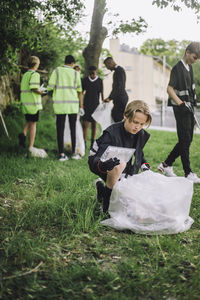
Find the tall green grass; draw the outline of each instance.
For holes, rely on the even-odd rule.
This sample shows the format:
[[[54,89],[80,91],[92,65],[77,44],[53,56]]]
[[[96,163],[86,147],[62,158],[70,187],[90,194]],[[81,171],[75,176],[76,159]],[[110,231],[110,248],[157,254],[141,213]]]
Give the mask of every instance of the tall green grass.
[[[185,299],[192,300],[200,299],[200,245],[199,241],[200,235],[199,219],[200,215],[200,186],[195,184],[190,216],[196,220],[189,231],[175,235],[151,236],[135,234],[129,231],[119,232],[101,225],[100,222],[104,217],[96,200],[96,193],[93,183],[96,176],[89,171],[87,162],[88,150],[85,157],[79,161],[70,160],[62,163],[57,160],[57,150],[55,120],[51,110],[47,108],[41,114],[37,129],[36,146],[45,148],[48,153],[48,159],[25,158],[25,151],[18,147],[17,135],[23,129],[24,119],[17,109],[11,109],[4,116],[11,137],[9,141],[0,126],[0,241],[0,299],[57,299],[157,299]],[[145,148],[145,155],[155,172],[159,163],[164,160],[176,141],[176,133],[154,131],[150,131],[151,137]],[[195,135],[191,150],[191,159],[192,169],[200,176],[200,160],[199,149],[200,135]],[[183,175],[180,159],[175,162],[174,169],[179,176]]]

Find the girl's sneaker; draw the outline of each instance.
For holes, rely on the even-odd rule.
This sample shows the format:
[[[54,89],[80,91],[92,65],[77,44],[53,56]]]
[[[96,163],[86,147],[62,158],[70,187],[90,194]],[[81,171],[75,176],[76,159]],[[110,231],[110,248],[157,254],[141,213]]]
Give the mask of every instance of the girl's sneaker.
[[[198,176],[194,173],[190,172],[186,177],[185,175],[186,178],[194,183],[200,183],[200,178],[198,178]]]
[[[164,166],[163,162],[158,166],[158,170],[164,175],[170,177],[174,177],[178,176],[173,172],[173,167],[171,166]]]

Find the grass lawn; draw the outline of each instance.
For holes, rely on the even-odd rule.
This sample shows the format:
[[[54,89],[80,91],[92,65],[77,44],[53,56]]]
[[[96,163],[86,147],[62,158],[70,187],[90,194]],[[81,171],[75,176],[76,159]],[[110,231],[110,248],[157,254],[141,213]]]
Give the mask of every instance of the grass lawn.
[[[122,300],[133,299],[147,300],[152,299],[158,300],[163,299],[173,300],[178,299],[184,299],[193,300],[200,299],[200,207],[200,185],[195,185],[190,215],[195,221],[190,230],[186,232],[174,235],[163,235],[155,236],[141,235],[128,231],[119,232],[103,226],[99,223],[104,217],[96,200],[96,193],[93,183],[96,176],[89,171],[87,162],[88,150],[85,157],[79,161],[70,160],[62,163],[57,160],[57,149],[55,123],[51,110],[46,109],[40,115],[35,146],[47,149],[48,155],[47,159],[32,158],[26,159],[23,150],[19,149],[17,135],[23,129],[24,119],[17,109],[12,108],[5,115],[5,119],[11,139],[7,139],[0,125],[0,242],[0,299],[8,300],[49,299],[57,300],[80,299],[118,299]],[[176,141],[176,133],[149,130],[151,137],[144,150],[145,155],[155,172],[157,166],[166,156]],[[191,163],[193,171],[200,175],[200,135],[195,135],[191,148]],[[174,169],[177,175],[183,176],[181,162],[179,158],[174,165]]]

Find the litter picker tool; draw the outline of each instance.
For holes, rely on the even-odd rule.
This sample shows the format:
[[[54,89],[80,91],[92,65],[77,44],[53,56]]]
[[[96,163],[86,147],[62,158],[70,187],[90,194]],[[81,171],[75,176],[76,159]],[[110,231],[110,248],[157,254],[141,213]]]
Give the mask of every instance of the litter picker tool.
[[[191,103],[185,102],[185,106],[192,112],[194,116],[195,122],[198,128],[200,129],[200,125],[196,115],[195,116],[194,108],[189,104]]]
[[[6,125],[4,121],[3,116],[0,110],[0,118],[5,132],[8,138],[10,138],[7,130]]]

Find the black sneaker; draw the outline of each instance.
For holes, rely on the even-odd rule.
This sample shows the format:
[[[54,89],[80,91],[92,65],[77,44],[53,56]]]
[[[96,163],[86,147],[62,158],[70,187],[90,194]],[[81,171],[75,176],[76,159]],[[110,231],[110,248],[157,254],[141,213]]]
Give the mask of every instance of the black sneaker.
[[[101,178],[99,178],[95,180],[94,184],[97,190],[97,201],[99,202],[103,202],[103,200],[105,193],[105,186],[102,181]]]
[[[26,136],[22,133],[21,132],[18,136],[19,142],[19,146],[22,146],[24,149],[26,147],[26,143],[25,145],[26,140]]]

